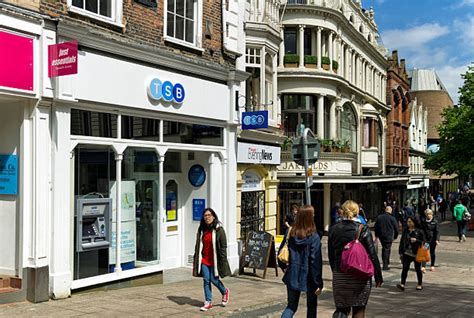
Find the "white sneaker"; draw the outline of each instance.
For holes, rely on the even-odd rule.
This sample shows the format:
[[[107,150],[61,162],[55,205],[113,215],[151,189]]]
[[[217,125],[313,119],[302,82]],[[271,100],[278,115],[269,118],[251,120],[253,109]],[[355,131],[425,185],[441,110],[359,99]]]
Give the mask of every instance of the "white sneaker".
[[[204,305],[199,309],[202,311],[207,311],[213,307],[211,302],[209,301],[205,301]]]
[[[466,237],[463,233],[462,237],[462,241],[465,242],[466,242]]]

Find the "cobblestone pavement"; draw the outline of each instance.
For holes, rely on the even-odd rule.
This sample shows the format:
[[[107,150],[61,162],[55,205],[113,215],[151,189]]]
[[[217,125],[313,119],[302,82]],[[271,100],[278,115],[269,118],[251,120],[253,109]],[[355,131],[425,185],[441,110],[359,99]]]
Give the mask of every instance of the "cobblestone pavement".
[[[279,317],[286,304],[286,287],[281,281],[281,271],[276,278],[274,270],[268,269],[266,280],[248,275],[223,279],[224,283],[231,291],[229,304],[225,308],[218,306],[206,313],[199,312],[203,297],[202,280],[197,278],[191,278],[191,272],[188,268],[165,272],[165,284],[108,291],[74,294],[69,299],[59,300],[36,304],[26,302],[0,306],[0,317],[52,317],[56,316],[66,317],[70,316],[91,317],[144,317],[148,316],[159,317],[165,316],[174,317]],[[396,254],[398,244],[394,243],[392,250],[392,269],[384,274],[385,283],[381,288],[373,289],[366,312],[366,317],[424,317],[428,318],[447,317],[474,317],[474,232],[469,232],[467,243],[457,243],[456,224],[452,222],[443,222],[441,243],[437,255],[440,265],[436,268],[436,272],[427,272],[424,277],[424,291],[415,291],[416,281],[415,272],[410,270],[406,290],[403,294],[395,289],[400,278],[401,266]],[[318,317],[331,317],[334,307],[331,285],[331,274],[326,255],[324,255],[324,271],[325,289],[318,301]],[[306,317],[306,298],[302,295],[299,310],[295,317]],[[214,288],[214,302],[218,305],[220,298]],[[322,250],[326,251],[325,239]]]

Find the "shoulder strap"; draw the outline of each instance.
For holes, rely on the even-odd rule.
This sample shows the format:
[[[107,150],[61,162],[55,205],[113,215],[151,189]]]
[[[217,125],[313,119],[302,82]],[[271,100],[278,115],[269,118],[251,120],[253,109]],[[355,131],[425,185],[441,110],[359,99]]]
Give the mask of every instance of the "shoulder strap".
[[[359,240],[359,239],[363,226],[362,224],[359,224],[356,234],[356,236],[355,240]]]

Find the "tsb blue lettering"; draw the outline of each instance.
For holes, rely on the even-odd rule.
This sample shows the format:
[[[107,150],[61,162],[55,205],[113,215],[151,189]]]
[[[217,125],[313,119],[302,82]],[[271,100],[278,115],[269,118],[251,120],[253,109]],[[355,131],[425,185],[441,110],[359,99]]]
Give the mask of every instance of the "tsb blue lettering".
[[[163,82],[155,77],[150,83],[148,89],[149,97],[154,100],[159,100],[163,99],[166,102],[175,102],[180,104],[184,101],[185,95],[185,90],[183,86],[179,83],[174,84],[169,81],[165,81]]]

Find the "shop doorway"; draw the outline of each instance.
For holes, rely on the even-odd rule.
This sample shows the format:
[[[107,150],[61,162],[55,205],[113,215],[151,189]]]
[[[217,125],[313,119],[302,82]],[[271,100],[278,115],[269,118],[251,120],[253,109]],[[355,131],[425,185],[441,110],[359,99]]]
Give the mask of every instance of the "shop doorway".
[[[162,217],[163,221],[163,227],[165,243],[164,245],[166,261],[166,267],[173,268],[182,266],[181,258],[182,252],[182,222],[183,214],[181,202],[181,195],[179,179],[179,175],[169,174],[165,174],[164,182],[165,188],[165,198],[164,213]]]

